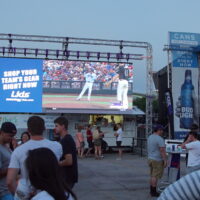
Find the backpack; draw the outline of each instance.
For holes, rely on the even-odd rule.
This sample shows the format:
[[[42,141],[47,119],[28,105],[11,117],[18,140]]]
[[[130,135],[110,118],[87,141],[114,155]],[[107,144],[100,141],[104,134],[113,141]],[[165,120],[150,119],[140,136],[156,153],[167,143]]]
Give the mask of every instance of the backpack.
[[[94,140],[99,139],[99,134],[98,130],[95,130],[93,134],[93,138]]]

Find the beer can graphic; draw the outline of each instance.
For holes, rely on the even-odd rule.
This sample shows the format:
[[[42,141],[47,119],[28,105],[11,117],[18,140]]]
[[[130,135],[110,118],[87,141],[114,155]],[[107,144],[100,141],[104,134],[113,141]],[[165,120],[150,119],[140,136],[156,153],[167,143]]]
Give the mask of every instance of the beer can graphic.
[[[189,129],[193,123],[194,111],[194,98],[193,100],[194,87],[192,83],[192,74],[191,70],[185,70],[185,78],[184,82],[181,87],[181,101],[180,118],[180,128]]]

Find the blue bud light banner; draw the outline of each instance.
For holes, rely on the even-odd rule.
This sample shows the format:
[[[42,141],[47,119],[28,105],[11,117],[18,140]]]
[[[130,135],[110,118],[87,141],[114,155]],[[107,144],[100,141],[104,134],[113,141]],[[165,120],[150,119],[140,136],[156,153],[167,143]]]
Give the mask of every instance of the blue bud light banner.
[[[42,112],[42,60],[34,59],[26,59],[4,58],[0,58],[0,75],[1,79],[0,84],[0,112],[30,112],[37,113]]]
[[[198,48],[200,45],[200,34],[176,32],[169,32],[169,45],[171,45],[172,67],[172,90],[174,113],[174,139],[184,139],[191,127],[191,125],[195,123],[198,124],[198,119],[197,115],[198,107],[198,56],[196,52],[195,53],[195,48]],[[184,49],[184,52],[179,50]]]

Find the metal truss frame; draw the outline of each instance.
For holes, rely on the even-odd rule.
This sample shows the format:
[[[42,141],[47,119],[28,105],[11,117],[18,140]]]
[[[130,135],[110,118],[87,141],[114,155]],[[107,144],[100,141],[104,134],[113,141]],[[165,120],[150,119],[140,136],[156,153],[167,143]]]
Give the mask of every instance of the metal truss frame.
[[[145,60],[146,62],[146,123],[146,135],[152,134],[152,93],[153,83],[152,79],[153,71],[153,59],[152,52],[153,52],[151,44],[147,42],[116,40],[95,39],[87,38],[63,37],[50,36],[32,35],[8,34],[0,33],[0,57],[32,58],[39,59],[47,59],[70,60],[75,60],[103,62],[125,62],[130,63],[134,60]],[[97,47],[101,47],[98,51],[90,51],[86,50],[82,51],[80,47],[86,48],[86,46],[92,47],[93,46]],[[132,53],[136,49],[144,49],[146,50],[145,54],[138,54]],[[50,44],[60,44],[61,48],[49,48]],[[114,47],[118,49],[116,52],[111,52],[107,48]],[[33,48],[33,43],[38,43],[38,48]],[[14,46],[16,42],[21,42],[20,46]],[[45,48],[40,48],[41,43],[45,44]],[[1,43],[7,43],[4,47]],[[29,45],[25,48],[25,43]],[[102,46],[104,50],[102,51]]]

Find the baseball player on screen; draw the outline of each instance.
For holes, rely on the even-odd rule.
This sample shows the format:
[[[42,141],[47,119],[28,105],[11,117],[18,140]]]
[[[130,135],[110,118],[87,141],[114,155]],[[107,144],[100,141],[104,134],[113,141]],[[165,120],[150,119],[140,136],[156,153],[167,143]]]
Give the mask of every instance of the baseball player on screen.
[[[81,92],[77,98],[76,100],[80,100],[88,88],[88,101],[90,101],[91,94],[92,90],[93,84],[97,77],[95,73],[94,74],[93,69],[89,68],[88,71],[89,72],[84,75],[86,83],[85,81],[85,83],[83,88]]]
[[[118,70],[117,69],[116,73],[109,82],[108,82],[104,85],[108,86],[113,82],[118,79],[117,93],[117,97],[118,103],[113,103],[111,106],[112,108],[117,107],[121,109],[128,109],[128,99],[127,95],[128,91],[128,70],[126,70],[123,64],[120,64]]]

